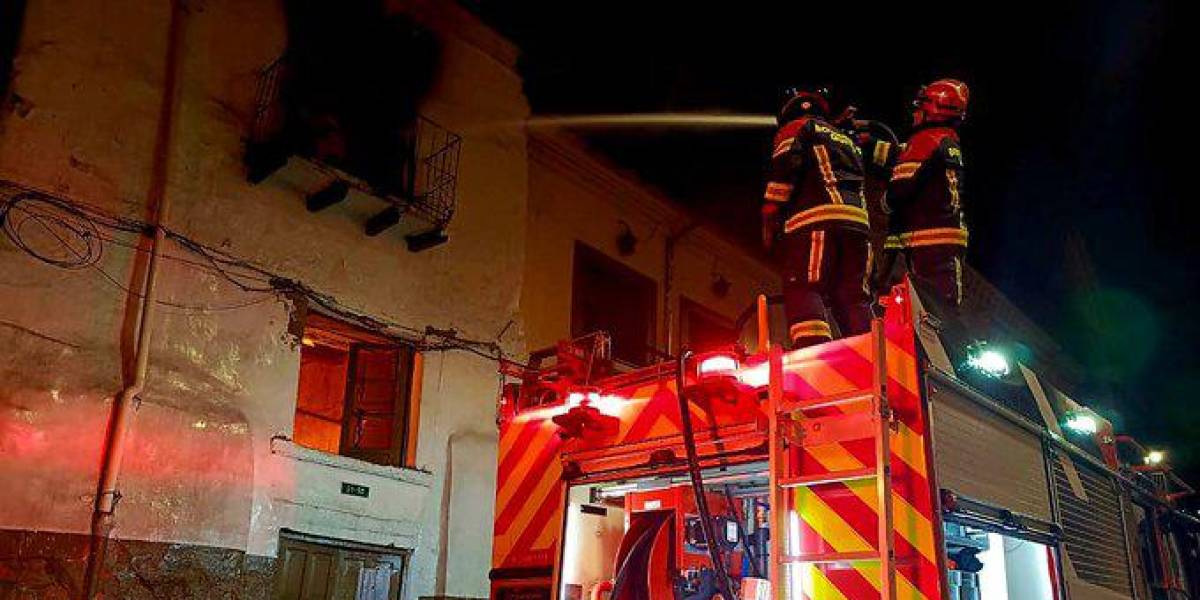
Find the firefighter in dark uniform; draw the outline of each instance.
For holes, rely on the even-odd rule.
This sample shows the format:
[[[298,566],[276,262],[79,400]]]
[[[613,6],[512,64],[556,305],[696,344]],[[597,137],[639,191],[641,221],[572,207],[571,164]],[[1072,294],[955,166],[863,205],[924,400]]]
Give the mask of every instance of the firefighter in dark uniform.
[[[907,267],[913,277],[928,286],[947,307],[956,308],[962,301],[962,265],[968,241],[968,232],[964,219],[960,198],[963,176],[963,159],[957,130],[965,117],[969,94],[967,86],[959,80],[943,79],[923,86],[913,103],[913,131],[907,142],[899,147],[878,139],[866,139],[863,153],[868,156],[870,167],[891,173],[884,206],[889,213],[885,264],[894,263],[897,255],[907,259]]]
[[[763,238],[769,249],[778,236],[784,257],[784,285],[785,307],[792,346],[798,348],[828,341],[833,337],[833,329],[826,316],[827,308],[842,335],[855,335],[870,330],[870,292],[867,279],[871,255],[868,239],[868,217],[863,202],[863,169],[861,151],[852,138],[829,123],[830,101],[827,90],[792,92],[780,112],[763,204]]]

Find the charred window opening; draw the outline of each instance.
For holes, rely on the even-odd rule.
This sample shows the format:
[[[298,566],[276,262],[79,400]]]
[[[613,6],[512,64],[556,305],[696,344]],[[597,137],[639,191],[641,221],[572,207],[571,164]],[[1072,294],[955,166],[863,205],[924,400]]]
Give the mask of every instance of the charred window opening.
[[[403,13],[388,14],[382,1],[337,3],[291,0],[286,5],[289,41],[280,96],[285,114],[281,135],[294,153],[337,167],[364,180],[381,193],[411,197],[414,171],[415,135],[419,103],[430,88],[437,63],[437,45],[432,33]]]
[[[410,249],[417,251],[445,241],[442,233],[453,213],[461,138],[419,114],[419,107],[433,85],[441,52],[435,34],[407,14],[388,9],[382,0],[345,3],[289,0],[286,5],[289,47],[283,57],[263,70],[256,102],[256,111],[245,155],[248,180],[260,183],[284,166],[293,155],[305,159],[327,176],[324,184],[307,192],[308,210],[316,212],[345,200],[353,189],[387,202],[387,206],[364,225],[367,235],[376,235],[404,221]]]
[[[612,355],[615,359],[634,365],[648,365],[656,355],[653,346],[657,286],[654,281],[600,252],[581,243],[576,243],[574,265],[571,336],[576,338],[598,331],[604,331],[610,335],[612,342]]]
[[[353,457],[384,465],[403,466],[407,438],[415,432],[409,431],[411,388],[414,352],[408,345],[323,316],[310,314],[306,323],[301,352],[299,385],[295,416],[293,438],[296,443],[310,448]]]

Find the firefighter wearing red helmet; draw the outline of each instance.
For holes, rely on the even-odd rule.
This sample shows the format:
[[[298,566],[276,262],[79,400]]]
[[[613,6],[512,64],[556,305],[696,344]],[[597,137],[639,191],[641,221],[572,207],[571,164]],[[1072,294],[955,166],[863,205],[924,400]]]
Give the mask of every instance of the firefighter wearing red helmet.
[[[827,308],[843,335],[853,335],[870,330],[870,294],[868,283],[871,255],[868,237],[868,218],[863,199],[863,168],[861,152],[855,141],[829,122],[832,107],[827,90],[791,92],[778,116],[779,128],[775,137],[763,203],[763,243],[770,249],[778,236],[784,259],[784,298],[792,347],[802,347],[831,340],[834,331],[826,316]]]
[[[942,79],[922,87],[912,105],[913,131],[907,142],[898,148],[879,140],[868,140],[863,151],[869,155],[872,168],[883,169],[890,174],[885,206],[890,213],[886,249],[890,261],[898,256],[906,257],[909,273],[931,288],[944,305],[957,308],[962,298],[962,264],[969,236],[960,204],[964,165],[957,129],[966,116],[969,92],[965,84],[957,80]]]

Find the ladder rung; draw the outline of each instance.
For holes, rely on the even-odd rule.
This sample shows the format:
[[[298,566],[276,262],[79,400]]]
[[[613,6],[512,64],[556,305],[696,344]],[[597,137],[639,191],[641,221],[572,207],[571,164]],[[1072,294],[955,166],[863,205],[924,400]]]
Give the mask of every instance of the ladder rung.
[[[831,483],[844,482],[876,478],[880,474],[874,467],[866,467],[861,469],[849,470],[817,475],[781,478],[779,486],[783,488],[791,488]]]
[[[793,412],[799,410],[809,410],[839,406],[872,400],[876,394],[870,390],[855,390],[850,392],[802,400],[786,399],[781,403],[780,412]]]
[[[871,561],[877,561],[881,560],[880,554],[876,551],[862,551],[860,552],[836,552],[816,554],[809,554],[797,556],[784,556],[781,562],[786,563],[799,563],[803,564],[822,563],[850,562]]]

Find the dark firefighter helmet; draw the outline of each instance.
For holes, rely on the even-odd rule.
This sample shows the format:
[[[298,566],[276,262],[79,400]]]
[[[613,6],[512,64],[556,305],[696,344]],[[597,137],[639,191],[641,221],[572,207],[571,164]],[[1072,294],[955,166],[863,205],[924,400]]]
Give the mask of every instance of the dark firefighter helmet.
[[[940,79],[922,87],[913,102],[912,106],[918,123],[957,123],[962,121],[966,116],[969,94],[969,90],[966,84],[960,81],[952,79]]]
[[[786,91],[784,101],[777,115],[777,122],[781,125],[797,119],[802,116],[807,115],[826,117],[830,114],[830,91],[826,88],[822,87],[811,90],[807,89],[791,88]]]

